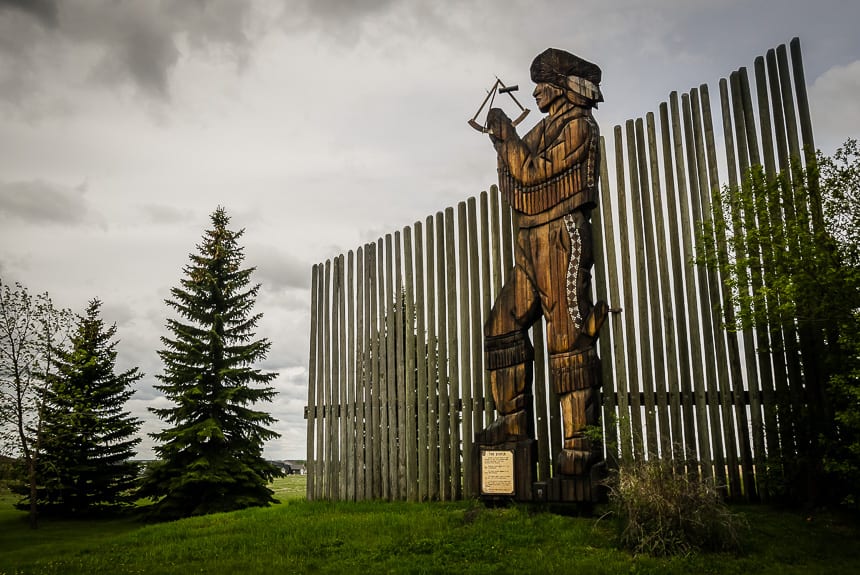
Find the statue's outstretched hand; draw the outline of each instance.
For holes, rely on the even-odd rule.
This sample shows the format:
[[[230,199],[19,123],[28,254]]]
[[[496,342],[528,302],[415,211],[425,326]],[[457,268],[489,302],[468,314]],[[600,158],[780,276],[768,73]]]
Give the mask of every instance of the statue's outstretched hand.
[[[511,120],[501,108],[493,108],[489,110],[487,121],[487,126],[490,136],[493,141],[504,141],[509,139],[516,132]]]

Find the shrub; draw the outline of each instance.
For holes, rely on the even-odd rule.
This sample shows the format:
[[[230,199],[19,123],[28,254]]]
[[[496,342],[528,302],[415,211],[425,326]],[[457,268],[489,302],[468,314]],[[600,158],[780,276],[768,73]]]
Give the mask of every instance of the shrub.
[[[693,474],[676,473],[669,461],[649,460],[622,466],[608,481],[611,508],[617,519],[620,545],[637,553],[659,556],[688,554],[697,551],[740,551],[740,533],[748,526],[743,518],[728,509],[712,480],[701,480]]]
[[[20,465],[18,460],[8,457],[0,455],[0,494],[9,488],[12,484],[22,481],[22,475],[20,471]]]

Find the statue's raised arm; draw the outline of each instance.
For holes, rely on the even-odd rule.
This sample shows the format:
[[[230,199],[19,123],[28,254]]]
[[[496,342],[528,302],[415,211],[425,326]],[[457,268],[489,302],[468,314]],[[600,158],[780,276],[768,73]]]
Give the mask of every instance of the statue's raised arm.
[[[592,208],[596,203],[599,156],[599,130],[591,111],[603,98],[599,88],[602,73],[599,67],[567,52],[551,48],[538,55],[531,67],[531,76],[536,85],[533,95],[540,111],[548,115],[520,139],[511,122],[500,109],[491,109],[488,118],[488,129],[498,156],[500,188],[515,209],[529,216],[552,210],[552,216],[570,212],[581,207]],[[546,216],[537,219],[547,220]]]

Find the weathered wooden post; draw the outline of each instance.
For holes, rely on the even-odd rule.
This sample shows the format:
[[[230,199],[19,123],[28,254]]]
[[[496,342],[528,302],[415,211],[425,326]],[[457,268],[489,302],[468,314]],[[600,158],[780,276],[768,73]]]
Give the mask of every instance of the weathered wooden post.
[[[601,68],[568,52],[550,48],[536,57],[531,66],[531,78],[537,85],[533,93],[539,110],[548,115],[522,138],[514,128],[526,110],[513,122],[499,108],[490,109],[485,127],[470,120],[470,125],[489,135],[497,152],[500,190],[519,216],[514,268],[498,296],[484,326],[485,362],[498,419],[474,435],[472,491],[486,498],[588,502],[598,499],[597,477],[602,467],[602,448],[586,436],[586,427],[597,423],[601,364],[594,344],[609,309],[604,301],[593,306],[590,295],[592,252],[591,210],[597,205],[600,159],[599,130],[590,110],[603,100],[600,90]],[[531,387],[534,352],[527,331],[543,315],[545,320],[551,387],[559,399],[563,418],[564,443],[555,463],[553,479],[535,483],[535,437]],[[492,90],[507,94],[512,91],[498,80]]]

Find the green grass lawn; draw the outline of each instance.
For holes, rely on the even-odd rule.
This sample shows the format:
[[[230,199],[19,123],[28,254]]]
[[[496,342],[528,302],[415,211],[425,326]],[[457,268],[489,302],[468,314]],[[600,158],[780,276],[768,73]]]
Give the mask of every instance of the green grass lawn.
[[[0,497],[0,574],[140,574],[205,573],[209,574],[302,573],[574,573],[589,574],[612,573],[714,573],[835,574],[860,573],[860,524],[834,515],[818,515],[812,521],[800,515],[754,505],[735,509],[746,516],[750,526],[746,550],[740,555],[706,554],[666,559],[634,557],[613,547],[614,528],[611,521],[538,513],[522,506],[490,510],[475,502],[414,504],[373,502],[351,503],[304,502],[304,477],[292,476],[277,481],[273,487],[282,503],[274,507],[194,518],[149,526],[130,519],[95,521],[44,521],[37,531],[28,530],[25,513],[13,510],[11,497]]]

